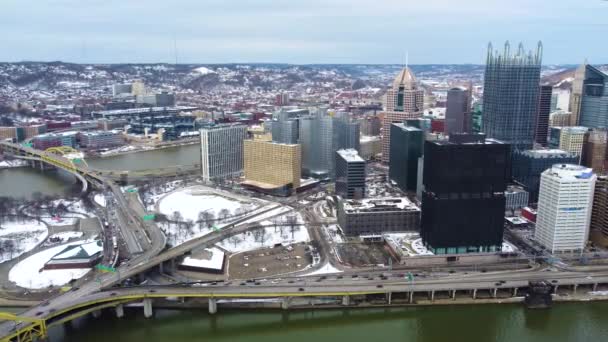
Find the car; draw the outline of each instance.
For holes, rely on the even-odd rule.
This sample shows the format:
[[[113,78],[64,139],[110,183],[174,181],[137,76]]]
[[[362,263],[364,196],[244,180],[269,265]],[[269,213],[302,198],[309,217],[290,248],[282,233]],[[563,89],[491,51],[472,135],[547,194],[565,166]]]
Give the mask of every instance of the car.
[[[150,289],[149,292],[151,293],[155,293],[158,292],[154,289]]]
[[[503,284],[499,282],[498,282],[494,284],[496,285],[494,286],[500,286]]]
[[[352,278],[358,278],[358,275],[354,274],[356,275],[352,275]]]
[[[255,282],[254,285],[261,285],[261,283],[259,282]]]
[[[383,285],[381,284],[376,285],[377,288],[383,288]]]
[[[118,294],[116,292],[112,292],[111,294],[110,292],[110,296],[115,296]]]
[[[42,306],[45,307],[43,306],[48,306],[49,305],[49,301],[48,300],[44,302],[40,305]]]
[[[289,284],[293,284],[294,282],[294,280],[289,280],[288,282]]]
[[[242,282],[238,285],[243,286],[247,285],[247,283],[243,282]]]
[[[298,291],[300,292],[304,292],[305,291],[304,288],[299,288]]]
[[[552,280],[551,283],[555,283],[554,284],[559,282],[557,281],[559,280]]]
[[[35,315],[38,316],[42,315],[43,313],[43,311],[38,311],[38,313],[37,311]]]

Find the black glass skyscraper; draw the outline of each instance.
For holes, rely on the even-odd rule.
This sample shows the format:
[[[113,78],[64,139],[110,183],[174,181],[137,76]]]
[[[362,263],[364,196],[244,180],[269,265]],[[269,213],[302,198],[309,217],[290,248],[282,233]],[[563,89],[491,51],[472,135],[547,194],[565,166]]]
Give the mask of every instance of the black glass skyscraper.
[[[539,100],[536,121],[536,126],[535,141],[539,144],[546,147],[548,142],[549,120],[551,109],[551,104],[553,88],[551,85],[541,85],[540,88]]]
[[[493,51],[491,44],[489,45],[484,79],[483,110],[483,130],[489,138],[497,139],[511,145],[511,149],[518,150],[532,149],[534,141],[536,124],[536,116],[539,97],[539,88],[542,53],[542,45],[539,41],[536,53],[525,52],[522,43],[515,54],[511,54],[509,42],[506,42],[503,54]]]

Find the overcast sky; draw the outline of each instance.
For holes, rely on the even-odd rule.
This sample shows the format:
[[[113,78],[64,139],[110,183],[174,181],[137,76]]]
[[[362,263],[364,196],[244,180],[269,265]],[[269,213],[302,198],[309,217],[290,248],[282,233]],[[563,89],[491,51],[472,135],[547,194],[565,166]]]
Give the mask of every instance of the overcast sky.
[[[407,50],[411,64],[438,63],[483,63],[488,41],[500,46],[508,39],[513,46],[522,40],[527,49],[534,48],[538,39],[544,43],[544,64],[579,63],[588,58],[591,63],[608,63],[608,0],[288,0],[10,0],[0,0],[0,61],[20,61],[24,60],[116,63],[129,62],[175,62],[175,50],[179,63],[273,62],[288,63],[402,63]]]

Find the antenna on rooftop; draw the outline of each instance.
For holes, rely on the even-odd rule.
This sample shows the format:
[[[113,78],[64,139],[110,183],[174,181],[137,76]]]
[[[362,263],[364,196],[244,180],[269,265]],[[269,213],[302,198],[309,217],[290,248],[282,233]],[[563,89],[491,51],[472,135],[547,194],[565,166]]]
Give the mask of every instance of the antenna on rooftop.
[[[177,46],[176,36],[174,33],[173,37],[174,43],[174,51],[175,65],[179,64],[178,63],[178,59]]]
[[[409,58],[409,51],[406,51],[405,63],[405,67],[406,69],[408,68]]]

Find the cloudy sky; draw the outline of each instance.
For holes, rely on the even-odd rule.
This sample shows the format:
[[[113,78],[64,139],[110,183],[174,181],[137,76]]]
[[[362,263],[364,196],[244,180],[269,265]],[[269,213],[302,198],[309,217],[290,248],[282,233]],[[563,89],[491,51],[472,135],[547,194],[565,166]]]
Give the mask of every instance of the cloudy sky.
[[[608,0],[298,0],[21,0],[0,0],[0,61],[18,61],[25,60],[117,63],[124,62],[175,62],[175,55],[180,63],[272,62],[299,63],[402,63],[407,50],[411,64],[432,63],[483,63],[487,44],[491,40],[496,47],[509,39],[513,45],[522,40],[527,48],[533,48],[540,39],[544,44],[544,64],[579,63],[588,58],[591,63],[608,63]]]

